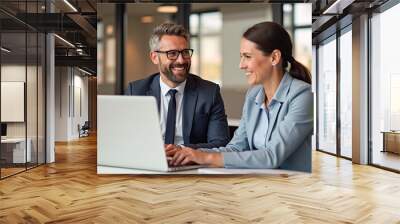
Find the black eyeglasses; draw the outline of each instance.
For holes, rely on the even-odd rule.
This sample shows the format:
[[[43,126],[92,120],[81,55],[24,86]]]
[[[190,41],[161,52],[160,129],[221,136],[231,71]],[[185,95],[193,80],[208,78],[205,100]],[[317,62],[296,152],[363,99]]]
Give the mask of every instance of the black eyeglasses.
[[[193,49],[184,49],[180,51],[178,50],[160,51],[156,51],[154,52],[161,53],[165,53],[168,59],[171,60],[176,60],[179,56],[180,53],[184,59],[190,59],[193,53]]]

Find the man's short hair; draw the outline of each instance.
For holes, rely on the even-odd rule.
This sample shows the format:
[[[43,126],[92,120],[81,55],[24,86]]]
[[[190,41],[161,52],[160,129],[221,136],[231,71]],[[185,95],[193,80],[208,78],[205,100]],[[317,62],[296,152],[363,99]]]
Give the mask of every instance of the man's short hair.
[[[159,50],[158,49],[159,47],[159,43],[163,35],[170,35],[179,36],[185,38],[187,42],[189,39],[189,35],[185,28],[183,26],[170,22],[166,22],[161,24],[154,29],[149,41],[149,46],[151,51]]]

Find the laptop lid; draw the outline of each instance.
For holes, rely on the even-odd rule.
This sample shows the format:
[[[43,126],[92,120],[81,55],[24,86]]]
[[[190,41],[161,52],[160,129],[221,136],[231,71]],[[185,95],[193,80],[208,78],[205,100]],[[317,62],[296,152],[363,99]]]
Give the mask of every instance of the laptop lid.
[[[98,98],[98,107],[97,154],[97,165],[150,170],[163,171],[168,171],[168,166],[164,150],[164,144],[162,138],[156,99],[151,96],[110,96],[100,95]]]

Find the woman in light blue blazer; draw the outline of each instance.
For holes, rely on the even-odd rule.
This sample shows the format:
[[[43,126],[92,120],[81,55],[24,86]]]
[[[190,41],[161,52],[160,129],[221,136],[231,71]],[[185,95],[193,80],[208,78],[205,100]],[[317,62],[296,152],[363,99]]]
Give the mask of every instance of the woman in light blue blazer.
[[[311,137],[313,130],[313,96],[311,90],[311,75],[307,68],[293,58],[292,53],[292,45],[289,35],[286,30],[277,23],[269,22],[265,22],[254,25],[243,34],[240,45],[240,69],[244,70],[248,82],[252,87],[247,92],[240,124],[231,141],[224,147],[195,150],[187,147],[175,148],[166,148],[167,155],[173,157],[170,163],[174,165],[183,165],[195,163],[208,165],[212,167],[239,168],[277,168],[311,172]]]

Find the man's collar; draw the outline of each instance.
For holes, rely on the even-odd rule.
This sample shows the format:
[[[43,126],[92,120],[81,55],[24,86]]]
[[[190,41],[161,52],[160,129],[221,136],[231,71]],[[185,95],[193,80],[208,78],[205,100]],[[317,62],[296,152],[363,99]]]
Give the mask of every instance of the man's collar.
[[[173,88],[169,87],[166,83],[164,83],[161,77],[161,73],[159,77],[160,79],[160,83],[161,95],[167,96],[165,95],[167,95],[169,90],[171,89],[175,89],[179,92],[177,93],[183,94],[184,92],[184,91],[186,84],[187,80],[186,80],[178,85],[177,87]]]

